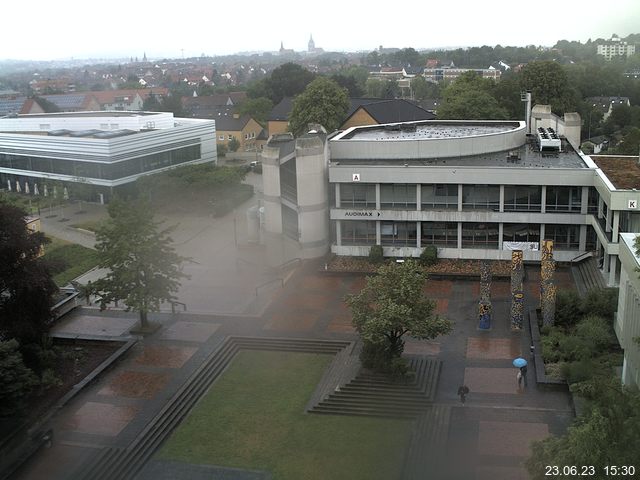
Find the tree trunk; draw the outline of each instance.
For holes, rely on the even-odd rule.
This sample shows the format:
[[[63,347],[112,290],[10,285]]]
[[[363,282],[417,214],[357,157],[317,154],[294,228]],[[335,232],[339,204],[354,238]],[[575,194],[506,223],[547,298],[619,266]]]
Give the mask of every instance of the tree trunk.
[[[147,316],[147,312],[148,311],[142,310],[139,311],[140,323],[140,327],[141,329],[145,329],[148,328],[148,321]]]

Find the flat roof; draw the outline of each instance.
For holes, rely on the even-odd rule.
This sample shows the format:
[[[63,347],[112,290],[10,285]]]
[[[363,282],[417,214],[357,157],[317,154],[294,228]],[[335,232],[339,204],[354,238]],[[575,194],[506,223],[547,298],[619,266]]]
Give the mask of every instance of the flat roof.
[[[51,113],[29,114],[21,114],[13,118],[40,118],[63,117],[87,117],[91,118],[110,117],[126,117],[145,116],[158,115],[164,112],[133,111],[82,111],[78,112],[57,112]]]
[[[452,121],[431,120],[393,124],[355,127],[334,138],[333,140],[342,140],[391,141],[430,139],[445,139],[504,133],[520,128],[520,122],[514,121],[501,121],[497,122],[483,121]]]
[[[616,189],[629,190],[636,189],[640,189],[640,159],[638,156],[590,155],[590,157],[603,172]]]
[[[435,166],[488,167],[539,168],[565,168],[585,169],[589,168],[581,156],[571,147],[569,143],[563,140],[562,145],[563,150],[558,152],[552,151],[546,151],[540,152],[536,146],[534,137],[528,137],[526,143],[520,147],[504,151],[492,152],[467,156],[439,158],[417,159],[356,159],[331,157],[331,164],[339,163],[343,165],[367,165],[374,166],[379,165],[394,166]]]

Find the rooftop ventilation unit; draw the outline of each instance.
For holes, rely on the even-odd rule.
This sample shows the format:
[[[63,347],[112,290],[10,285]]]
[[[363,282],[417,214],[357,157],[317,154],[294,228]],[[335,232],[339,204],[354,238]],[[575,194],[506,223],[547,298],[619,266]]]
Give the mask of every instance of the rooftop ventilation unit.
[[[540,151],[561,151],[561,141],[559,137],[553,128],[547,128],[539,127],[537,133],[537,137]]]

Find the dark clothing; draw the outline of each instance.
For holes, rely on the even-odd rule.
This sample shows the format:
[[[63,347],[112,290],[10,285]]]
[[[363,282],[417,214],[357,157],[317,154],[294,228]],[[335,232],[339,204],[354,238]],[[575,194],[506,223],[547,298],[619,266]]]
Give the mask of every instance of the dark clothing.
[[[460,386],[457,393],[460,397],[461,403],[463,403],[464,404],[466,400],[466,396],[469,392],[469,388],[467,386],[463,385],[461,386]]]
[[[527,367],[526,365],[522,367],[521,366],[520,371],[521,375],[524,382],[524,386],[527,386]]]

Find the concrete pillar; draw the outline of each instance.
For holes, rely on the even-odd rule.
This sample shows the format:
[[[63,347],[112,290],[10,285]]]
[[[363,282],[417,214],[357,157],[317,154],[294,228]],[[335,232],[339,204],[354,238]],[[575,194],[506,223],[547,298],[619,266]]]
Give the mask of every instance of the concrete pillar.
[[[458,245],[458,249],[461,250],[462,248],[462,223],[460,222],[459,221],[457,227],[458,233],[457,231],[458,239],[457,237]]]
[[[541,212],[544,213],[546,212],[546,192],[547,186],[545,185],[544,184],[541,188]],[[544,236],[541,236],[541,240],[543,237]]]
[[[505,191],[504,185],[500,185],[499,196],[499,212],[504,212],[505,195]]]
[[[421,210],[421,186],[422,185],[418,184],[416,186],[416,210],[419,211]]]
[[[503,224],[501,221],[498,225],[499,229],[498,236],[499,241],[498,246],[498,250],[500,250],[500,252],[503,248]]]
[[[378,182],[375,186],[376,204],[376,210],[380,210],[381,206],[381,202],[380,185]]]
[[[603,265],[603,272],[606,276],[609,272],[609,264],[611,255],[610,255],[607,253],[604,254]]]
[[[582,225],[580,226],[579,235],[579,251],[583,252],[586,251],[587,228],[587,226],[586,225]]]
[[[421,248],[421,226],[422,222],[421,221],[417,221],[416,224],[416,230],[417,234],[416,243],[416,248]]]
[[[618,240],[619,226],[620,215],[620,211],[615,210],[617,211],[613,211],[613,215],[612,236],[612,242],[617,244]]]
[[[376,243],[377,245],[381,245],[381,221],[377,220],[376,223]]]
[[[601,196],[599,196],[598,201],[598,219],[603,218],[603,206],[604,202]]]
[[[617,255],[610,255],[609,263],[610,265],[609,270],[608,287],[612,287],[616,285],[617,259],[618,259]]]
[[[541,225],[540,223],[540,240],[539,245],[542,245],[542,242],[546,235],[546,226],[543,222]]]
[[[462,184],[458,184],[458,211],[460,212],[462,211],[463,195],[463,186]]]
[[[582,186],[581,204],[581,208],[580,213],[583,214],[587,214],[588,212],[589,191],[589,187],[585,186],[583,188]]]
[[[335,186],[335,196],[336,208],[341,208],[341,197],[340,192],[341,190],[340,183],[336,183]]]
[[[336,229],[335,227],[336,235],[336,244],[337,246],[341,246],[341,220],[336,220]]]

